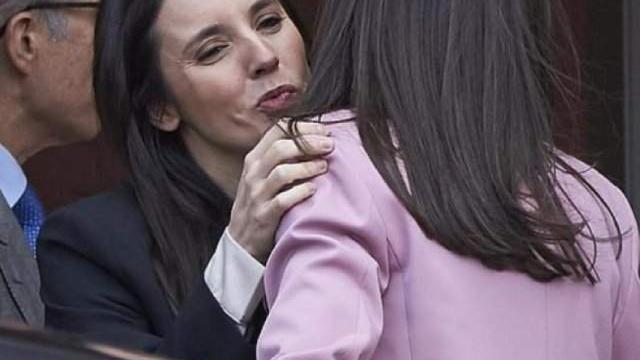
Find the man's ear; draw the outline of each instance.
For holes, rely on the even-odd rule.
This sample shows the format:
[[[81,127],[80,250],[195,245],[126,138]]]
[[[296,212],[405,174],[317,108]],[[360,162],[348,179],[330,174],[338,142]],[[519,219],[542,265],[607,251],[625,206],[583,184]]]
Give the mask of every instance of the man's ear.
[[[43,30],[32,12],[21,12],[13,16],[6,25],[5,33],[1,40],[4,47],[8,63],[21,73],[26,74],[31,72],[38,55],[38,51],[42,44],[45,34],[42,33]]]
[[[181,118],[176,108],[172,105],[165,105],[161,107],[155,107],[150,110],[153,115],[151,120],[153,125],[160,130],[167,132],[173,132],[178,130],[180,126],[181,122]]]

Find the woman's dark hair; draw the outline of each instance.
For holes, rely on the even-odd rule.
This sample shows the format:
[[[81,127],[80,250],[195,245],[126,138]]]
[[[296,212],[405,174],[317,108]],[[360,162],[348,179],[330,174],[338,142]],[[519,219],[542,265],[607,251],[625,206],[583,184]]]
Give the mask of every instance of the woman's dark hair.
[[[313,24],[304,23],[301,16],[299,12],[303,5],[294,6],[293,3],[297,0],[280,0],[281,4],[293,22],[297,27],[303,38],[306,46],[308,47],[311,42],[311,32],[309,28]],[[298,9],[298,11],[295,10]]]
[[[178,133],[167,133],[156,128],[152,123],[161,113],[169,95],[160,74],[153,27],[164,0],[111,0],[102,2],[96,36],[96,58],[94,68],[97,107],[104,128],[123,155],[130,173],[130,180],[151,234],[149,244],[155,272],[168,297],[172,309],[176,312],[189,292],[192,284],[202,272],[229,217],[232,202],[208,177],[188,153]]]
[[[324,0],[311,58],[312,78],[296,119],[300,120],[342,108],[351,108],[357,112],[357,125],[365,148],[385,180],[418,222],[425,234],[455,253],[477,259],[489,269],[521,271],[541,283],[565,276],[597,283],[598,275],[594,268],[595,254],[589,256],[578,240],[580,235],[592,240],[595,248],[598,241],[583,216],[555,178],[558,171],[567,172],[576,178],[613,214],[592,186],[566,162],[554,146],[551,128],[554,96],[570,96],[563,85],[566,76],[554,66],[558,52],[554,38],[571,35],[563,19],[556,18],[564,9],[554,0]],[[563,204],[577,211],[581,219],[577,224],[570,219]],[[398,165],[398,159],[406,165],[409,193]]]

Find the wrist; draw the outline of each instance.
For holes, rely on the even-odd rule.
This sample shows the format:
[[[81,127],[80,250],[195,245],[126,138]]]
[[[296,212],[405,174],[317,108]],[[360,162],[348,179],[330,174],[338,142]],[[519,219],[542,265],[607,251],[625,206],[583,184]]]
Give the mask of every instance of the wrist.
[[[237,232],[233,230],[231,225],[226,229],[228,240],[235,243],[256,260],[262,264],[266,263],[266,257],[259,247],[255,246],[255,240],[250,236],[248,236],[246,231]]]

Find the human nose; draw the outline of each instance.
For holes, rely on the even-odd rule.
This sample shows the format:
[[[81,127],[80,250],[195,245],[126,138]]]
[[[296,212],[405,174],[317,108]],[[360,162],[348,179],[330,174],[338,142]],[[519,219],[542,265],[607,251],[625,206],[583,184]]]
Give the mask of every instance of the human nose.
[[[256,39],[252,45],[253,60],[252,62],[250,71],[252,78],[258,78],[271,73],[278,69],[280,62],[278,55],[274,52],[271,46],[263,39]]]

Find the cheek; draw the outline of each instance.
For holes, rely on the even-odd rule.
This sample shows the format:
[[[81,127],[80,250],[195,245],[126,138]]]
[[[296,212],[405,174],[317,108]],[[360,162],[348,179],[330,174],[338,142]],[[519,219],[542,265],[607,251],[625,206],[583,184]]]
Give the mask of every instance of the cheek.
[[[299,32],[294,27],[284,33],[278,44],[278,51],[282,62],[285,67],[292,76],[296,77],[296,80],[304,81],[308,75],[308,71],[306,59],[305,46],[302,38]]]
[[[74,109],[80,106],[84,106],[89,98],[92,98],[91,83],[92,79],[91,68],[91,63],[86,60],[83,55],[82,49],[72,46],[67,42],[60,42],[59,48],[54,51],[49,51],[46,60],[41,63],[38,72],[41,76],[39,82],[43,94],[47,94],[47,97],[64,104],[63,109]]]
[[[254,109],[254,96],[248,92],[246,76],[240,71],[235,71],[229,66],[203,67],[190,69],[170,83],[174,95],[178,104],[179,112],[183,119],[182,129],[188,133],[196,132],[211,146],[241,153],[249,151],[260,139],[262,135],[271,125],[271,121],[265,116]]]
[[[65,84],[68,88],[73,90],[81,98],[86,98],[94,94],[91,90],[93,82],[92,66],[93,60],[93,50],[86,46],[72,46],[67,51],[68,56],[58,59],[58,64],[65,64],[54,71],[60,77],[60,84]],[[66,72],[59,70],[67,68]]]
[[[88,49],[84,55],[83,59],[83,63],[82,65],[85,70],[83,73],[84,76],[82,80],[85,86],[89,86],[91,95],[93,98],[93,70],[92,65],[94,61],[94,53],[92,49]]]
[[[231,114],[241,111],[247,107],[244,103],[245,84],[244,77],[238,72],[223,66],[218,68],[206,67],[194,68],[185,73],[172,87],[174,95],[184,116],[191,119],[205,119],[216,115]]]

